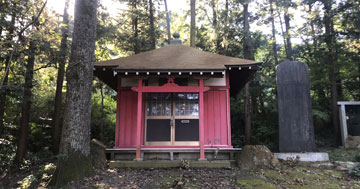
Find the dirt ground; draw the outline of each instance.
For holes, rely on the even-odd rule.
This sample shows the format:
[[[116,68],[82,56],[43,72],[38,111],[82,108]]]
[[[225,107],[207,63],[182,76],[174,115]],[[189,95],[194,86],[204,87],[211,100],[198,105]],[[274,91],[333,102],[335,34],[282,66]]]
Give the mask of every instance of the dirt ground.
[[[242,171],[236,168],[228,169],[191,169],[186,170],[178,168],[166,169],[108,169],[104,171],[97,170],[95,176],[71,183],[68,187],[77,188],[205,188],[209,189],[214,188],[328,188],[360,188],[360,179],[350,176],[345,172],[333,170],[313,168],[306,165],[299,165],[294,167],[284,166],[274,169],[260,169],[249,171]]]
[[[314,168],[306,164],[291,166],[282,164],[279,168],[271,169],[259,169],[248,171],[242,171],[237,168],[227,169],[208,169],[204,168],[200,169],[182,169],[178,168],[160,169],[116,169],[96,170],[94,176],[69,183],[65,188],[134,188],[132,189],[143,188],[205,188],[209,189],[216,188],[327,188],[360,188],[360,178],[353,177],[346,172],[329,169]],[[31,186],[31,188],[44,188],[49,177],[43,175],[36,181],[34,177],[14,175],[13,179],[8,178],[10,182],[0,184],[0,188],[26,188]]]

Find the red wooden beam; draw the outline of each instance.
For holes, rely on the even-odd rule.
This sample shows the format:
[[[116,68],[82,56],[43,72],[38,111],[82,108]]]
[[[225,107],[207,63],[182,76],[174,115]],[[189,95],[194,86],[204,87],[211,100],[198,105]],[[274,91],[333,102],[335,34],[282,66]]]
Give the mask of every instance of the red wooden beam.
[[[200,151],[200,159],[198,160],[205,160],[204,142],[204,118],[205,120],[204,113],[204,86],[203,79],[200,79],[199,82],[199,89],[200,87],[199,96],[199,104],[200,108],[199,113],[200,114],[199,116],[200,122],[199,127]]]
[[[227,132],[228,130],[227,135],[228,139],[227,143],[230,147],[232,145],[231,142],[231,122],[230,105],[230,88],[229,77],[229,73],[227,70],[226,75],[226,84],[227,88],[226,90],[226,94],[227,102],[226,100],[227,106],[226,105],[227,109]]]
[[[136,159],[134,160],[142,160],[141,155],[141,137],[142,119],[142,112],[143,114],[142,107],[142,98],[143,94],[141,90],[142,88],[142,79],[139,79],[138,82],[138,89],[140,89],[138,92],[137,112],[137,121],[136,138]]]
[[[118,146],[119,144],[119,137],[120,121],[120,93],[121,83],[121,79],[122,78],[118,77],[117,84],[117,102],[116,117],[116,121],[115,138],[115,146]]]
[[[194,92],[206,91],[210,90],[210,87],[198,86],[180,86],[176,84],[172,78],[169,78],[169,82],[161,86],[150,86],[132,87],[131,90],[138,92],[180,92],[189,92],[187,93]]]

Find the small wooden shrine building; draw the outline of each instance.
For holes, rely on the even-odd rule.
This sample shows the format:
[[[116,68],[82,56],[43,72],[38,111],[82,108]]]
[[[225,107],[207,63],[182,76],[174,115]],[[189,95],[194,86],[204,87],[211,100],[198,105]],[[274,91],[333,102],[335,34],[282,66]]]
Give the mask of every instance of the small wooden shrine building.
[[[115,144],[114,149],[136,149],[136,158],[141,160],[143,150],[150,149],[189,149],[198,150],[200,159],[205,159],[205,149],[211,148],[224,149],[233,148],[231,142],[230,103],[230,96],[237,93],[260,67],[260,62],[230,57],[205,52],[180,44],[172,44],[162,48],[126,57],[95,63],[94,75],[112,88],[117,91],[117,102],[116,123]]]

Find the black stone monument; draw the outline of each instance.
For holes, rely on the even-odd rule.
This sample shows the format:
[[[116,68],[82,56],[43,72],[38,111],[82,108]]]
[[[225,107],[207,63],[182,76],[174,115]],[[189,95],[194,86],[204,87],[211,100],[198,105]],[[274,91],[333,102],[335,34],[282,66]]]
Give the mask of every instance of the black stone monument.
[[[312,108],[310,94],[310,87],[308,71],[308,66],[304,63],[293,61],[285,60],[276,67],[276,77],[278,97],[279,127],[279,152],[311,152],[315,150],[314,129],[312,115]]]

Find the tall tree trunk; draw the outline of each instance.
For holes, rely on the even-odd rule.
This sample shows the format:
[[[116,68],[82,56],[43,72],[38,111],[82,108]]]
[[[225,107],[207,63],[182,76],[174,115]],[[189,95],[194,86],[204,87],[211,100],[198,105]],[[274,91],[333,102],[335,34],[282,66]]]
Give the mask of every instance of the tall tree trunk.
[[[53,150],[54,154],[57,154],[59,150],[59,147],[61,135],[61,131],[62,111],[62,93],[65,70],[65,67],[68,47],[67,46],[67,40],[69,33],[69,18],[68,14],[69,0],[66,0],[65,3],[63,18],[62,37],[59,56],[58,66],[58,71],[56,89],[55,99],[54,112],[54,117],[53,119],[54,121],[52,129],[52,134]]]
[[[151,48],[154,49],[156,48],[156,38],[155,34],[154,17],[154,11],[153,4],[152,0],[149,0],[149,5],[150,21],[150,32],[151,44]]]
[[[73,37],[69,65],[67,69],[67,91],[62,135],[60,147],[60,154],[57,165],[56,170],[52,179],[50,185],[57,187],[61,186],[70,181],[84,177],[89,176],[93,174],[92,165],[90,154],[90,139],[91,101],[91,97],[93,74],[93,67],[95,60],[95,43],[97,19],[97,0],[75,0],[75,17]]]
[[[137,54],[141,51],[139,50],[138,37],[138,21],[137,4],[137,0],[133,0],[135,1],[131,1],[132,5],[133,12],[132,19],[133,28],[134,36],[133,35],[134,39],[134,44],[132,45],[134,45],[133,49],[134,47],[134,53]]]
[[[168,40],[168,44],[170,44],[171,40],[171,36],[170,25],[170,18],[168,9],[167,4],[167,0],[164,0],[165,6],[166,15],[167,29]]]
[[[13,50],[10,54],[9,52],[5,59],[5,73],[1,81],[0,89],[0,135],[1,137],[4,129],[4,117],[6,105],[6,97],[8,80],[10,63],[12,58],[13,52]],[[16,4],[14,4],[13,11],[11,17],[11,19],[8,31],[8,35],[7,40],[8,44],[6,45],[7,49],[11,48],[11,42],[9,42],[13,40],[13,37],[15,28],[16,8]]]
[[[191,16],[190,37],[190,45],[191,47],[195,47],[195,19],[196,15],[195,10],[195,6],[196,0],[191,0],[190,2],[191,12]]]
[[[272,38],[273,42],[272,46],[273,48],[273,52],[275,63],[275,65],[278,65],[278,56],[277,51],[276,36],[275,21],[274,17],[275,17],[273,6],[273,0],[270,0],[270,12],[271,16],[272,32]]]
[[[224,52],[223,52],[220,54],[227,55],[228,55],[228,51],[229,41],[228,43],[229,35],[229,0],[225,0],[225,17],[224,22],[225,26],[224,31],[224,39],[226,43],[225,44]]]
[[[32,97],[33,77],[34,66],[35,56],[35,46],[34,41],[31,40],[29,46],[29,51],[28,58],[26,66],[25,79],[24,89],[21,118],[18,139],[18,143],[17,147],[16,160],[18,163],[22,162],[22,161],[25,156],[27,148],[27,142],[29,127],[30,114],[31,110]]]
[[[215,36],[215,52],[218,52],[220,48],[220,43],[218,30],[217,13],[216,8],[216,4],[215,0],[211,0],[210,4],[211,4],[212,9],[213,13],[212,24]]]
[[[250,82],[247,82],[244,89],[244,94],[245,120],[245,140],[246,144],[251,144],[252,129],[251,116],[251,96],[249,88]],[[244,31],[243,48],[244,58],[247,59],[253,59],[253,56],[251,51],[250,40],[250,31],[249,18],[248,5],[249,1],[244,1],[243,4],[243,8],[244,8],[243,12],[244,22]]]
[[[283,23],[280,11],[277,9],[278,16],[280,23],[283,41],[283,42],[285,49],[285,54],[287,50],[286,35],[283,27]]]
[[[328,52],[327,59],[329,71],[329,78],[331,85],[331,104],[332,120],[332,124],[334,132],[335,137],[334,137],[336,144],[340,144],[339,123],[337,102],[338,98],[338,94],[336,80],[336,53],[334,53],[334,45],[335,41],[334,30],[333,22],[331,12],[332,12],[332,8],[333,1],[323,0],[323,3],[325,11],[324,16],[325,38],[325,42],[327,46]]]
[[[290,28],[290,16],[288,12],[288,8],[286,8],[284,15],[285,29],[286,45],[286,53],[287,59],[292,60],[292,47],[291,43]]]

